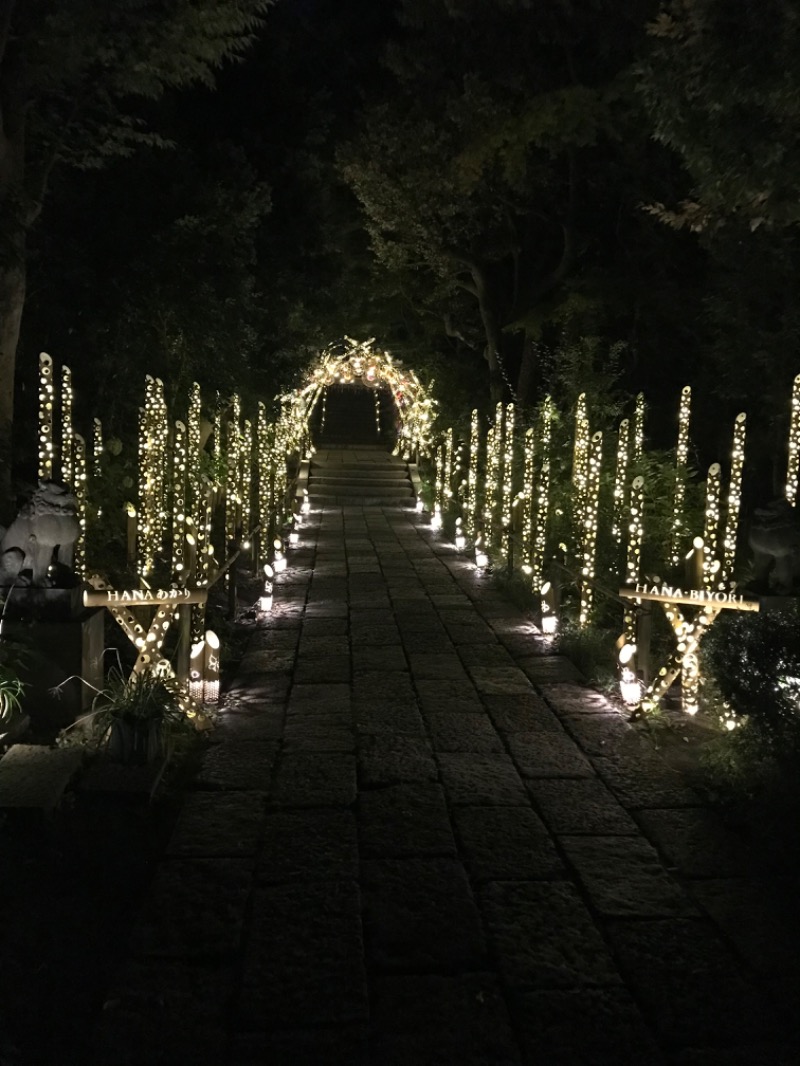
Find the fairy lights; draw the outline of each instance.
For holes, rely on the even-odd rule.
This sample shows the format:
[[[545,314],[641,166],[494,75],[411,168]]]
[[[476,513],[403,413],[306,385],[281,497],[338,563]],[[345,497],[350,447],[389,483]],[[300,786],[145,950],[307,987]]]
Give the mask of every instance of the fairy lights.
[[[53,476],[53,460],[54,456],[53,429],[54,406],[55,400],[53,380],[53,365],[51,357],[43,351],[39,356],[38,435],[38,477],[43,480],[50,480]]]
[[[241,515],[240,483],[241,479],[241,432],[240,428],[241,408],[239,396],[234,394],[231,399],[226,438],[227,448],[227,459],[225,513],[225,538],[228,545],[236,541]]]
[[[582,541],[582,575],[579,620],[579,624],[582,628],[589,624],[592,612],[594,591],[593,584],[596,573],[596,560],[600,477],[602,462],[602,432],[598,431],[591,438],[588,460],[587,482]]]
[[[741,503],[741,495],[743,468],[745,456],[746,414],[742,411],[735,418],[731,459],[731,467],[726,518],[723,537],[722,562],[719,587],[724,587],[733,575],[736,558],[737,536]]]
[[[93,473],[97,475],[100,471],[104,448],[102,421],[96,417],[92,420],[92,447]]]
[[[251,421],[246,419],[243,425],[241,448],[240,483],[239,496],[241,503],[241,525],[244,536],[248,536],[252,526],[251,509],[253,474],[253,429]]]
[[[523,564],[532,570],[533,534],[533,524],[535,504],[533,491],[535,450],[535,435],[532,427],[525,430],[524,448],[523,482],[520,501],[523,508],[522,533],[522,550]]]
[[[503,529],[507,531],[511,529],[513,484],[514,463],[515,421],[515,409],[513,403],[509,403],[505,410],[502,495],[501,500],[501,521]]]
[[[676,452],[676,467],[673,512],[670,547],[671,561],[673,567],[678,567],[681,562],[682,549],[681,540],[683,535],[685,494],[691,408],[691,386],[686,386],[682,389],[678,420],[679,425]]]
[[[638,476],[632,480],[630,489],[628,535],[626,559],[626,585],[635,586],[640,579],[641,567],[641,555],[643,532],[644,477]],[[636,619],[633,605],[626,607],[624,620],[627,643],[636,644]]]
[[[619,550],[622,546],[624,533],[627,482],[630,453],[630,423],[628,419],[623,419],[619,424],[618,435],[615,478],[613,494],[612,537],[614,543]]]
[[[500,450],[495,427],[491,425],[486,434],[486,455],[484,487],[483,528],[487,535],[491,539],[495,525],[494,516],[495,490],[499,475],[500,459]]]
[[[553,410],[551,396],[545,396],[540,413],[540,447],[541,457],[538,482],[536,488],[536,512],[533,547],[531,554],[531,583],[534,590],[541,589],[543,582],[543,573],[546,548],[547,526],[549,507],[551,448]]]
[[[791,403],[790,425],[788,443],[787,479],[785,494],[787,500],[793,507],[797,505],[798,489],[798,484],[800,477],[800,373],[794,379]]]
[[[87,496],[87,463],[86,444],[84,438],[79,434],[73,433],[72,437],[73,453],[73,468],[72,472],[74,492],[77,503],[76,515],[80,529],[74,548],[74,560],[73,567],[76,574],[82,578],[86,569]]]
[[[162,382],[147,375],[145,379],[145,403],[140,412],[139,433],[139,483],[138,560],[140,576],[145,577],[153,571],[156,558],[162,547],[167,515],[165,498],[166,480],[168,428],[166,406],[164,399]]]
[[[471,414],[469,456],[469,462],[467,478],[466,527],[468,535],[474,538],[477,532],[478,500],[478,472],[480,437],[480,423],[477,409],[473,409]]]
[[[580,393],[576,405],[573,456],[572,478],[573,492],[573,516],[575,526],[580,530],[584,513],[588,478],[589,439],[590,433],[586,402],[586,393]]]
[[[442,499],[441,501],[443,508],[450,506],[453,495],[452,485],[453,481],[454,457],[454,436],[452,427],[448,427],[445,434],[444,446],[443,487]]]
[[[435,472],[434,495],[434,513],[438,515],[441,511],[444,499],[445,445],[441,445],[436,449],[435,456]]]
[[[62,365],[61,376],[61,479],[70,486],[74,486],[74,433],[72,420],[73,398],[72,376],[70,368]]]
[[[639,462],[642,458],[643,452],[644,438],[645,402],[644,393],[639,393],[636,398],[636,402],[634,418],[633,449],[633,457],[635,462]]]
[[[184,555],[187,511],[186,504],[187,456],[187,426],[179,419],[174,425],[173,459],[172,466],[172,491],[173,495],[172,518],[172,570],[179,581],[185,580],[186,565]]]
[[[706,485],[705,520],[703,539],[704,544],[703,571],[703,588],[711,589],[720,566],[717,556],[720,519],[721,479],[721,464],[715,463],[709,467]]]

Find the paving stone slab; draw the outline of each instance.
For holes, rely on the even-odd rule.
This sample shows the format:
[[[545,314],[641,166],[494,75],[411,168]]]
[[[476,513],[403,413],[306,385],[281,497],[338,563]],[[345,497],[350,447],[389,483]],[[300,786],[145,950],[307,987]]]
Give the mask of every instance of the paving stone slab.
[[[299,655],[304,661],[328,656],[339,657],[349,655],[350,651],[350,644],[349,639],[346,635],[336,636],[318,636],[304,633],[299,643]]]
[[[544,1066],[667,1066],[666,1058],[657,1046],[637,1006],[626,990],[618,988],[583,988],[561,991],[539,991],[520,994],[514,998],[512,1010],[522,1034],[527,1062]]]
[[[266,796],[264,792],[244,792],[227,793],[211,792],[193,792],[186,796],[167,849],[167,854],[174,856],[250,856],[256,853],[264,816]]]
[[[507,738],[508,749],[521,775],[527,778],[543,777],[552,778],[567,778],[594,777],[594,771],[591,764],[575,743],[568,736],[551,731],[541,732],[520,732],[509,734]]]
[[[326,753],[305,752],[283,754],[276,769],[270,802],[277,807],[310,807],[349,806],[356,799],[356,777],[355,756],[345,753]]]
[[[545,698],[548,703],[559,715],[592,714],[606,715],[617,712],[617,708],[602,694],[586,686],[574,683],[567,682],[556,684],[543,681],[536,681],[536,687]]]
[[[400,640],[400,633],[397,627],[385,625],[365,628],[357,627],[351,627],[351,642],[365,649],[369,647],[376,648],[396,646]]]
[[[446,655],[452,652],[453,647],[452,643],[444,632],[437,633],[406,631],[401,634],[402,643],[407,655],[420,654],[439,654]]]
[[[528,797],[523,783],[511,759],[505,754],[481,754],[439,753],[437,757],[444,786],[450,803],[474,806],[483,804],[488,805],[524,806],[528,804]]]
[[[58,805],[65,790],[82,765],[84,752],[77,748],[52,749],[39,745],[17,744],[12,746],[0,760],[0,808],[9,810],[26,808],[50,811]]]
[[[574,779],[539,779],[527,780],[526,785],[544,821],[552,832],[559,834],[637,835],[640,831],[630,814],[619,803],[601,781],[596,778]]]
[[[414,698],[406,702],[387,702],[380,698],[375,698],[371,701],[360,699],[354,706],[354,721],[356,730],[360,733],[373,734],[424,736],[426,731]]]
[[[391,733],[375,734],[361,734],[358,740],[358,767],[360,784],[365,789],[407,782],[437,781],[438,777],[438,768],[433,758],[432,747],[425,737]]]
[[[221,712],[220,718],[208,740],[212,743],[234,741],[246,742],[253,741],[277,741],[282,736],[285,716],[282,703],[257,705],[244,711],[226,707]]]
[[[475,713],[481,713],[483,709],[474,686],[468,681],[442,680],[431,681],[419,680],[415,685],[421,707],[426,714],[444,709],[445,703],[449,709],[460,710]]]
[[[534,732],[557,733],[562,736],[566,735],[558,718],[539,695],[529,689],[526,693],[510,695],[483,694],[482,699],[496,727],[505,733]]]
[[[351,673],[351,662],[349,654],[319,658],[305,659],[298,657],[294,671],[294,681],[301,684],[338,683],[349,682]]]
[[[415,691],[407,672],[393,671],[373,671],[360,673],[354,677],[352,689],[354,702],[379,700],[385,704],[397,704],[406,705],[415,701]]]
[[[285,699],[291,684],[291,676],[288,672],[284,674],[254,674],[244,678],[234,677],[229,690],[230,694],[237,698],[248,698],[253,701],[270,702],[276,702]]]
[[[256,868],[256,876],[261,883],[304,883],[356,880],[358,875],[358,843],[355,817],[351,811],[340,809],[316,809],[295,811],[270,811],[263,822],[263,835]]]
[[[410,1066],[424,1063],[431,1066],[520,1066],[521,1060],[501,991],[493,974],[474,973],[460,976],[421,975],[378,978],[373,984],[370,1045],[372,1062],[381,1066]]]
[[[617,712],[611,711],[607,714],[581,714],[563,715],[561,720],[565,728],[588,755],[601,755],[630,748],[633,753],[640,748],[641,740],[631,725]]]
[[[687,1049],[680,1051],[670,1060],[671,1066],[763,1066],[796,1066],[800,1053],[800,1043],[778,1045],[773,1043],[767,1044],[759,1043],[730,1048]]]
[[[254,894],[250,932],[244,955],[242,986],[236,1019],[241,1027],[265,1030],[321,1024],[338,1024],[366,1019],[368,1009],[363,940],[360,916],[361,900],[357,884],[347,882],[327,882],[310,885],[282,885],[259,888]]]
[[[765,977],[770,977],[796,989],[800,983],[800,919],[797,902],[800,891],[800,881],[796,878],[716,878],[693,882],[688,891],[754,969]]]
[[[355,647],[353,651],[353,672],[356,677],[361,674],[376,672],[408,672],[408,662],[404,651],[398,641],[398,646],[370,647]]]
[[[278,743],[274,741],[231,740],[210,748],[204,755],[201,767],[195,779],[197,787],[226,790],[256,790],[265,791],[269,789],[278,750]]]
[[[471,645],[461,645],[457,650],[459,658],[467,666],[513,668],[516,664],[506,648],[499,644],[482,643]]]
[[[309,616],[303,617],[302,631],[302,635],[327,636],[341,636],[346,635],[348,627],[347,619],[343,617],[339,618],[324,618]]]
[[[509,986],[516,990],[615,986],[622,982],[604,941],[574,886],[562,881],[534,882],[497,881],[489,883],[480,892],[480,903],[501,973]]]
[[[489,644],[493,645],[497,643],[497,637],[489,626],[459,625],[453,624],[447,627],[447,634],[455,646]]]
[[[664,920],[613,921],[607,924],[606,930],[623,973],[636,989],[641,1006],[663,1042],[674,1047],[734,1046],[739,1042],[780,1037],[780,1024],[769,998],[745,976],[742,965],[710,925],[706,921],[676,918]]]
[[[300,1029],[294,1028],[258,1033],[251,1032],[236,1034],[232,1039],[229,1058],[224,1060],[227,1066],[323,1066],[371,1066],[369,1058],[368,1027],[364,1024],[352,1024]]]
[[[542,822],[530,807],[461,807],[454,810],[453,819],[461,848],[470,877],[475,881],[506,880],[540,880],[566,876],[564,866]]]
[[[291,672],[294,665],[295,657],[295,651],[291,649],[266,648],[247,652],[239,665],[236,673],[237,679],[241,682],[245,682],[255,675]]]
[[[250,646],[254,649],[261,649],[296,650],[301,632],[297,629],[277,630],[273,629],[262,631],[258,630],[253,634]]]
[[[643,749],[634,760],[628,753],[622,756],[594,756],[591,763],[605,783],[627,809],[697,807],[700,802],[699,796],[678,773],[671,770],[654,754],[649,754]]]
[[[320,714],[331,710],[338,711],[344,708],[349,709],[351,701],[351,689],[349,683],[334,683],[328,684],[302,683],[294,682],[287,706],[288,715],[309,713],[314,714]]]
[[[439,752],[463,752],[504,753],[504,746],[487,715],[456,711],[440,711],[425,714],[424,718],[435,750]]]
[[[154,956],[189,959],[217,959],[230,957],[238,950],[242,932],[246,905],[253,879],[253,863],[250,859],[217,858],[175,858],[160,862],[143,909],[134,926],[130,943],[131,950],[135,956]]]
[[[532,682],[536,684],[575,683],[584,680],[583,676],[576,666],[567,658],[561,655],[531,655],[527,657],[521,657],[516,660],[518,666]]]
[[[495,695],[525,695],[531,691],[531,685],[523,672],[514,667],[469,665],[468,670],[474,684],[480,694]]]
[[[367,860],[361,864],[363,890],[365,899],[364,922],[369,957],[374,965],[390,970],[479,968],[484,963],[484,942],[479,915],[463,867],[459,862],[442,858]]]
[[[416,783],[396,785],[380,789],[361,792],[358,800],[357,815],[361,855],[365,858],[395,858],[433,856],[456,857],[456,847],[441,785],[431,783]]]
[[[351,714],[340,715],[295,715],[288,719],[283,735],[283,750],[287,752],[309,751],[314,752],[355,752],[355,736],[351,722]]]
[[[641,836],[598,837],[578,836],[560,836],[559,842],[596,910],[605,916],[672,917],[697,915],[696,908],[680,886],[667,874],[655,849]]]
[[[756,866],[754,857],[742,839],[728,829],[713,812],[700,808],[686,808],[677,810],[642,810],[637,819],[645,834],[661,851],[669,863],[677,868],[682,876],[690,878],[720,878],[740,876],[754,871]]]
[[[346,619],[348,614],[347,604],[343,595],[341,599],[314,600],[308,603],[305,609],[305,619],[322,618],[339,618]]]
[[[469,680],[462,662],[454,652],[437,654],[416,652],[409,655],[411,673],[415,681],[438,680],[454,680],[468,683]]]
[[[225,1028],[227,1006],[234,987],[234,969],[224,964],[208,965],[180,960],[133,960],[113,979],[91,1038],[89,1056],[85,1061],[91,1066],[141,1066],[145,1063],[166,1066],[188,1061],[204,1066],[215,1066],[224,1061],[227,1036]]]

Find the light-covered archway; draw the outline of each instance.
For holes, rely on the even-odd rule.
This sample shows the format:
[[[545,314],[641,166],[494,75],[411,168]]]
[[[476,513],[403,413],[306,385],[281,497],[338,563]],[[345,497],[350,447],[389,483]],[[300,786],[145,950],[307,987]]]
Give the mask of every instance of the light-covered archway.
[[[374,389],[388,388],[396,408],[399,420],[396,453],[407,456],[429,453],[437,405],[430,392],[421,383],[415,372],[386,352],[375,347],[375,337],[360,342],[346,336],[343,341],[330,346],[320,353],[319,359],[308,369],[305,382],[292,394],[284,399],[284,410],[298,428],[300,423],[307,434],[310,417],[330,385],[360,384]]]

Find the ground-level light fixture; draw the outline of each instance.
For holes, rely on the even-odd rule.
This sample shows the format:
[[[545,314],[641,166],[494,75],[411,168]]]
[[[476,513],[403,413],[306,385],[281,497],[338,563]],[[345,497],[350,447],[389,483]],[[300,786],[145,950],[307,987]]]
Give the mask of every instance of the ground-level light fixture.
[[[422,499],[418,497],[415,505],[416,513],[421,514],[424,509],[424,503]]]
[[[434,504],[434,511],[431,517],[430,524],[431,531],[437,532],[442,528],[442,521],[440,509],[438,504]]]
[[[625,641],[618,654],[618,660],[620,667],[620,695],[627,706],[633,708],[639,707],[642,697],[642,685],[635,671],[635,657],[637,649],[636,645]]]
[[[458,551],[463,551],[466,546],[466,538],[462,526],[462,519],[457,517],[456,521],[455,538],[454,537],[455,546]]]
[[[265,581],[263,591],[259,599],[259,610],[264,613],[271,611],[273,604],[273,583],[274,571],[271,565],[268,563],[263,566]]]
[[[287,567],[287,561],[285,556],[283,553],[283,541],[279,538],[275,538],[273,545],[275,552],[273,566],[275,575],[285,571]]]
[[[554,590],[551,582],[547,581],[540,589],[542,618],[541,616],[541,630],[544,635],[549,636],[555,636],[558,630],[558,618],[555,608],[555,601]]]

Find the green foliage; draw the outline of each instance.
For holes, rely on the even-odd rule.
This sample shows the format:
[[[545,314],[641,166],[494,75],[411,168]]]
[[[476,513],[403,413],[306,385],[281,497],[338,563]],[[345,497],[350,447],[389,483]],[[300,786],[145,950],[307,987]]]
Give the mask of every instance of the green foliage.
[[[9,720],[21,710],[21,703],[25,687],[17,672],[15,649],[4,642],[0,642],[0,723]]]
[[[606,689],[617,689],[615,645],[616,635],[611,631],[590,626],[582,629],[573,623],[567,622],[561,626],[554,642],[556,651],[570,660],[591,683]]]
[[[800,606],[788,605],[784,610],[756,613],[731,611],[722,613],[701,644],[702,670],[709,674],[719,691],[738,716],[746,716],[751,729],[760,736],[778,759],[796,757],[800,750]]]

